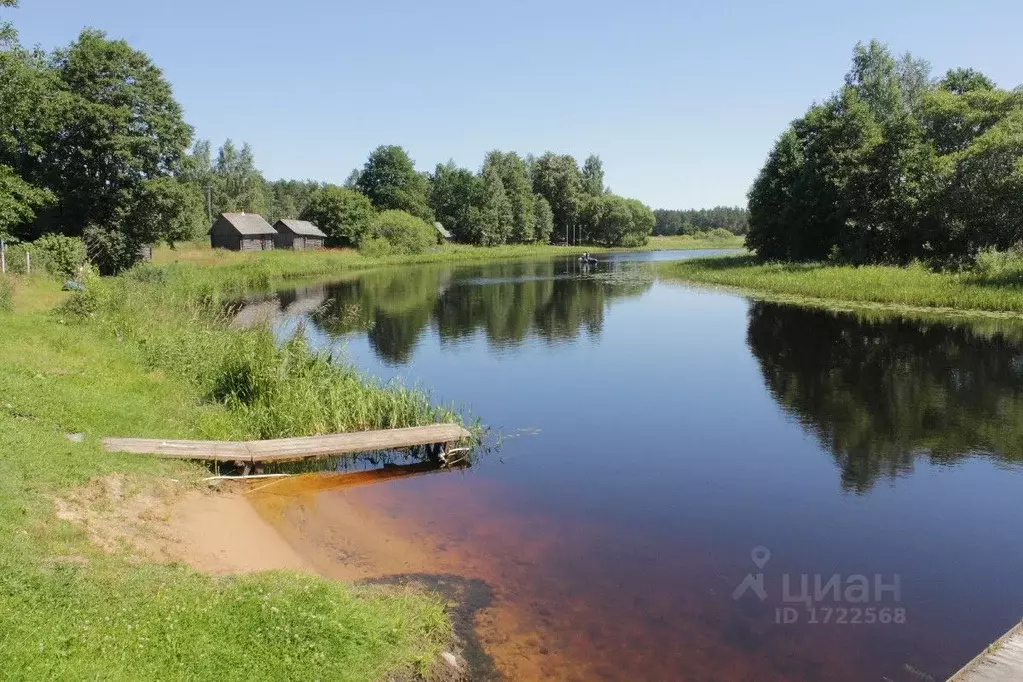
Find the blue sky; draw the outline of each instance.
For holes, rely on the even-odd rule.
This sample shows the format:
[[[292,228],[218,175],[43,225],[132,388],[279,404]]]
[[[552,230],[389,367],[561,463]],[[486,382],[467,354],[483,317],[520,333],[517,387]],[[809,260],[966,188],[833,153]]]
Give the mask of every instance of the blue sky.
[[[658,207],[694,207],[745,203],[745,194],[773,141],[788,122],[840,86],[855,41],[875,38],[929,60],[937,73],[958,65],[974,66],[1009,88],[1023,82],[1023,4],[1017,0],[863,0],[853,3],[801,0],[690,2],[518,0],[499,4],[477,0],[363,0],[359,2],[232,0],[153,2],[134,0],[22,0],[20,8],[1,13],[15,22],[23,42],[51,48],[71,42],[83,26],[95,26],[146,51],[164,71],[197,134],[219,145],[227,137],[251,143],[264,175],[340,182],[378,144],[402,144],[424,171],[449,158],[476,169],[489,149],[601,155],[611,189]]]

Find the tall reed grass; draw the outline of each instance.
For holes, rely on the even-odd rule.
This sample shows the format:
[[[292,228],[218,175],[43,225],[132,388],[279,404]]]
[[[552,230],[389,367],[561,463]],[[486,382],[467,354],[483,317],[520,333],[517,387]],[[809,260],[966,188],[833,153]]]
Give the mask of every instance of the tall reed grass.
[[[85,293],[73,295],[58,314],[79,308],[72,303],[79,297],[92,296],[95,320],[115,336],[135,349],[145,367],[192,382],[207,400],[226,406],[235,417],[217,427],[220,432],[204,436],[228,439],[273,438],[411,426],[442,421],[464,421],[454,410],[433,405],[427,392],[395,383],[382,384],[324,353],[310,348],[301,332],[281,346],[267,327],[241,331],[229,329],[226,308],[235,292],[229,288],[222,290],[211,281],[192,271],[172,272],[150,267],[137,269],[122,277],[92,282]]]

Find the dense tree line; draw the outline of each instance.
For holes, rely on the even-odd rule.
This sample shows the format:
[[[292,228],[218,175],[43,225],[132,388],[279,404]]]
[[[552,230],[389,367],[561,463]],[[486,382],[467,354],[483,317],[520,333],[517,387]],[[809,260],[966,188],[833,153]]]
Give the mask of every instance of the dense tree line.
[[[1023,91],[998,89],[988,77],[971,69],[953,69],[938,81],[931,78],[929,63],[907,55],[896,61],[885,46],[874,42],[855,47],[852,67],[842,88],[825,102],[815,105],[780,136],[749,193],[750,225],[747,243],[762,259],[833,260],[841,262],[904,264],[916,258],[937,265],[970,263],[983,248],[1011,248],[1023,242]]]
[[[654,211],[655,218],[654,235],[670,236],[710,231],[716,229],[724,229],[736,235],[745,235],[748,229],[749,213],[745,207],[716,206],[708,209],[695,209],[681,210],[659,209]]]
[[[11,23],[0,24],[0,239],[29,241],[50,233],[84,237],[93,258],[110,272],[132,264],[144,244],[201,238],[218,212],[245,211],[275,219],[300,216],[322,224],[334,245],[360,246],[383,231],[404,249],[421,244],[425,226],[438,219],[459,241],[481,245],[559,241],[624,245],[643,243],[654,227],[653,213],[641,203],[609,194],[600,157],[591,156],[580,166],[572,156],[547,153],[537,158],[493,150],[475,172],[450,163],[438,165],[433,173],[421,173],[403,148],[392,145],[375,148],[362,168],[352,172],[342,187],[300,179],[267,181],[257,167],[252,147],[226,140],[215,152],[209,140],[195,140],[165,77],[144,52],[89,28],[67,47],[50,52],[22,47]],[[0,0],[0,6],[15,5],[9,0]]]

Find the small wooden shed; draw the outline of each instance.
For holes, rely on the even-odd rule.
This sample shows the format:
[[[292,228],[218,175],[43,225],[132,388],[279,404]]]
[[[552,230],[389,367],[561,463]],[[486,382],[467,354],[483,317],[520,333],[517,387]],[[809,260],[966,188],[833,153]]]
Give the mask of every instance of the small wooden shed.
[[[216,248],[222,248],[239,251],[249,251],[272,250],[274,246],[274,239],[277,233],[271,225],[259,214],[244,213],[222,213],[214,223],[209,232],[211,247]]]
[[[277,232],[275,243],[276,248],[303,250],[320,249],[324,247],[326,236],[313,222],[294,219],[280,219],[275,223],[274,227]]]

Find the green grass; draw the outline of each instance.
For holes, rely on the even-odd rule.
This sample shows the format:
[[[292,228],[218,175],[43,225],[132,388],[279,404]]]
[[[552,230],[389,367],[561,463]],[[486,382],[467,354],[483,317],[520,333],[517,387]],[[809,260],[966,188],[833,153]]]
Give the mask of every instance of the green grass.
[[[423,670],[450,639],[450,625],[443,604],[431,595],[407,590],[358,587],[291,573],[216,578],[179,566],[138,563],[123,553],[107,554],[94,546],[81,526],[57,519],[53,501],[93,478],[119,472],[144,485],[171,477],[192,482],[206,472],[195,465],[102,452],[99,439],[107,435],[220,438],[335,428],[331,415],[352,413],[349,405],[274,410],[277,401],[317,399],[329,390],[366,397],[370,407],[344,424],[355,426],[387,418],[399,423],[435,414],[421,394],[390,392],[362,379],[356,372],[294,348],[277,350],[265,332],[228,332],[213,315],[216,299],[191,300],[188,286],[123,279],[90,285],[97,296],[77,307],[96,311],[84,320],[45,309],[61,299],[56,281],[22,278],[15,281],[12,311],[0,313],[0,656],[4,676],[19,679],[313,679],[378,680],[398,670]],[[247,387],[262,396],[246,402],[228,390],[218,394],[210,389],[232,368],[251,371]],[[66,433],[85,433],[84,442],[67,440]]]
[[[1023,260],[1004,254],[986,254],[974,269],[961,272],[933,272],[918,264],[909,267],[875,266],[852,267],[817,264],[759,264],[747,255],[699,259],[661,264],[658,272],[667,278],[740,289],[762,297],[831,307],[840,306],[886,307],[977,314],[1023,314]]]

